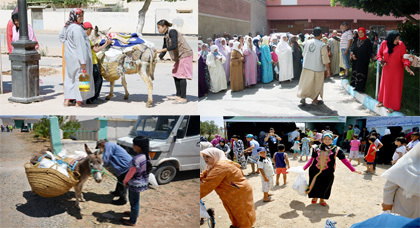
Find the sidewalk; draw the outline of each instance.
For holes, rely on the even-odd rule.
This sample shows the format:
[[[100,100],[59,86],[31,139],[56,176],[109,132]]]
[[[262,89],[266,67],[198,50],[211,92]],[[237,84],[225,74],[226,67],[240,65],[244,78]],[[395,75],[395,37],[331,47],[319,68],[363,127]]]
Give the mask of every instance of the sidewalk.
[[[40,93],[44,100],[40,102],[36,102],[28,104],[14,103],[7,101],[12,95],[11,75],[3,75],[4,94],[0,94],[0,115],[19,115],[23,114],[34,115],[97,115],[101,116],[106,115],[178,115],[198,115],[198,100],[197,96],[198,86],[198,81],[196,73],[198,67],[196,63],[193,64],[195,75],[192,80],[187,81],[187,98],[189,102],[186,104],[172,104],[172,101],[167,101],[165,96],[174,95],[175,91],[175,87],[172,76],[172,69],[173,63],[166,61],[158,62],[155,71],[155,79],[153,82],[153,103],[151,108],[146,108],[147,94],[147,88],[145,84],[138,74],[128,75],[126,77],[128,91],[130,95],[128,100],[124,100],[124,89],[121,84],[121,80],[116,81],[114,89],[114,96],[110,101],[105,101],[105,96],[107,96],[110,90],[110,83],[104,79],[100,97],[105,102],[101,104],[84,105],[86,106],[81,108],[63,106],[64,97],[63,94],[63,78],[61,68],[61,58],[43,57],[40,62],[40,69],[52,69],[57,71],[50,76],[41,76]],[[10,62],[7,56],[2,55],[3,72],[10,70]]]
[[[386,108],[384,107],[379,107],[375,106],[380,102],[375,99],[367,95],[367,94],[356,91],[350,85],[348,79],[343,79],[341,83],[344,89],[346,89],[348,93],[356,99],[361,103],[368,109],[374,112],[379,115],[384,116],[404,116],[404,114],[400,112],[396,111],[392,112],[393,113],[388,113]]]

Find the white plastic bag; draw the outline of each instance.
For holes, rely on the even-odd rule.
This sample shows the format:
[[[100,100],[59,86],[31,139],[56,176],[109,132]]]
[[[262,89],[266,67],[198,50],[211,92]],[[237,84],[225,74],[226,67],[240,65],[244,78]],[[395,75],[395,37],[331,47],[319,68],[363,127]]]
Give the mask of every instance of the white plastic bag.
[[[210,218],[210,217],[203,203],[202,204],[200,200],[200,218]]]
[[[295,180],[292,186],[292,189],[298,192],[299,195],[305,196],[308,194],[305,192],[308,186],[308,183],[305,177],[305,171],[304,171],[302,166],[298,166],[300,167],[292,167],[286,171],[289,172],[297,173],[298,175]]]
[[[65,164],[57,164],[56,159],[58,158],[51,153],[52,152],[46,151],[47,155],[44,157],[47,157],[51,159],[52,160],[46,159],[41,159],[38,168],[51,168],[55,169],[66,176],[69,177],[67,170],[67,165]]]
[[[154,174],[152,173],[150,173],[149,176],[149,183],[154,187],[159,187],[159,186],[156,179]]]

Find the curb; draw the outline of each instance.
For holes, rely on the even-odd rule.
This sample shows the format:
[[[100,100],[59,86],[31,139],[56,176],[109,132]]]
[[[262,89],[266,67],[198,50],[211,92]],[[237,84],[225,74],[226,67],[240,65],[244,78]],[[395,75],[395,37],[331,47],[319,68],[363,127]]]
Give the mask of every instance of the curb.
[[[400,112],[396,111],[392,112],[393,113],[388,113],[386,108],[384,107],[376,107],[376,106],[379,102],[375,99],[367,95],[368,94],[358,92],[353,89],[354,88],[349,85],[349,83],[348,79],[344,79],[340,82],[345,90],[352,96],[365,106],[365,107],[381,116],[404,116],[404,114]]]

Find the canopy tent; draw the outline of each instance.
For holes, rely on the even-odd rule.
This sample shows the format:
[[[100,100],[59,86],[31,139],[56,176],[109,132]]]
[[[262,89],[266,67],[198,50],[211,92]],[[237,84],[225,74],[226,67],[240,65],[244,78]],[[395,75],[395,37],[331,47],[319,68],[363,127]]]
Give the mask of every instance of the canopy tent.
[[[289,117],[283,116],[225,116],[224,118],[224,122],[276,122],[274,123],[283,122],[292,122],[299,123],[316,122],[341,123],[345,123],[346,121],[346,117],[344,116],[309,116],[305,117],[299,116],[287,116]]]

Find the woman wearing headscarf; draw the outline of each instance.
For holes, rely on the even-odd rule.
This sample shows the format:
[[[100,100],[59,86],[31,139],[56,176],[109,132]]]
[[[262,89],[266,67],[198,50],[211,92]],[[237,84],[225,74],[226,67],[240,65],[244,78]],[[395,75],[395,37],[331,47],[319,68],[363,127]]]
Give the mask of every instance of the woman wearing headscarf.
[[[403,85],[404,73],[404,69],[413,76],[414,73],[409,67],[411,63],[408,59],[404,59],[403,56],[406,52],[406,47],[402,41],[400,41],[400,35],[397,31],[393,30],[388,32],[386,40],[382,42],[379,50],[377,54],[377,59],[381,64],[383,66],[382,71],[382,75],[378,97],[378,102],[377,107],[381,107],[383,106],[387,108],[389,113],[400,110],[401,104],[401,100]]]
[[[13,10],[11,20],[13,23],[11,29],[11,39],[9,44],[8,42],[9,54],[12,53],[12,52],[14,48],[12,44],[11,46],[11,43],[16,41],[19,40],[20,33],[19,32],[19,24],[18,11],[18,7],[16,7],[14,11]],[[32,26],[29,23],[28,25],[28,34],[29,40],[37,42]],[[39,47],[39,44],[38,43],[35,47],[36,51]]]
[[[279,80],[280,82],[288,80],[292,81],[293,77],[293,61],[292,48],[288,45],[287,40],[287,36],[288,35],[284,34],[281,37],[280,42],[277,47],[276,50],[279,62]]]
[[[367,80],[369,64],[370,60],[372,57],[372,43],[367,37],[365,28],[362,27],[358,29],[358,38],[354,40],[353,44],[351,48],[351,52],[350,56],[354,63],[352,69],[351,86],[355,87],[355,91],[364,92]]]
[[[199,97],[201,97],[206,96],[210,87],[210,77],[207,64],[206,63],[207,56],[209,52],[208,53],[208,48],[207,44],[202,44],[201,49],[198,54],[198,63],[199,91]]]
[[[348,168],[353,172],[360,174],[362,174],[361,172],[356,170],[346,158],[344,153],[341,148],[333,144],[333,135],[329,132],[325,132],[322,137],[322,141],[321,145],[312,152],[312,156],[308,162],[303,168],[305,170],[309,167],[309,184],[306,192],[309,198],[312,198],[311,204],[316,204],[319,197],[321,206],[327,206],[325,200],[329,198],[334,180],[334,175],[336,163],[337,156],[343,163]]]
[[[391,130],[389,129],[385,129],[385,133],[380,139],[380,140],[383,145],[381,149],[380,148],[380,153],[377,153],[377,163],[380,164],[391,164],[393,153],[395,152],[396,146],[394,143],[396,136],[391,134]]]
[[[176,90],[176,96],[169,96],[168,99],[176,100],[172,103],[177,104],[183,104],[187,103],[186,95],[187,87],[187,80],[192,80],[193,74],[193,52],[191,48],[181,33],[175,29],[169,29],[172,27],[172,23],[170,23],[166,20],[161,20],[157,22],[157,26],[159,33],[164,34],[164,40],[163,49],[158,49],[156,53],[161,53],[159,56],[160,60],[165,56],[166,52],[169,52],[171,59],[175,62],[174,66],[172,70],[172,76],[174,79]]]
[[[241,49],[241,45],[239,41],[235,41],[233,45],[232,52],[231,52],[230,73],[230,81],[231,91],[240,91],[244,89],[244,80],[243,67],[244,59],[243,52]]]
[[[260,40],[259,36],[252,38],[252,42],[255,48],[256,49],[254,49],[257,56],[257,82],[261,82],[262,77],[261,64],[261,59]]]
[[[65,65],[64,94],[65,101],[64,106],[70,106],[70,100],[76,100],[76,107],[81,107],[84,101],[94,96],[94,80],[92,80],[93,70],[92,56],[90,42],[86,32],[85,33],[83,25],[84,15],[84,10],[77,8],[75,8],[70,11],[68,20],[59,35],[60,42],[64,43],[65,49],[64,56],[66,64]],[[79,76],[84,70],[92,78],[89,82],[90,90],[86,92],[81,92],[79,89]]]
[[[218,143],[215,148],[216,148],[223,151],[223,153],[224,151],[226,156],[230,156],[228,158],[231,160],[233,160],[233,152],[226,143],[224,139],[222,139],[219,141],[219,145]]]
[[[238,164],[228,160],[223,151],[215,148],[209,148],[199,152],[204,159],[207,165],[206,169],[200,174],[200,199],[203,198],[209,194],[214,190],[219,195],[232,223],[232,227],[253,227],[256,220],[256,215],[255,211],[252,186],[248,182]]]
[[[218,49],[220,54],[222,54],[225,58],[226,60],[223,65],[225,73],[226,73],[226,80],[228,84],[230,81],[230,55],[231,51],[228,45],[227,44],[226,39],[222,37],[223,38],[217,38],[215,41],[215,43],[219,49]]]
[[[245,44],[244,45],[243,52],[245,57],[244,70],[244,80],[245,86],[251,87],[249,86],[253,85],[257,84],[258,77],[257,72],[258,59],[257,54],[256,54],[254,45],[252,43],[252,38],[248,36],[245,36],[244,40]]]
[[[223,67],[223,63],[227,60],[226,59],[223,55],[218,52],[218,48],[215,44],[211,46],[211,51],[207,56],[206,63],[208,67],[210,75],[210,82],[211,84],[210,91],[214,93],[217,93],[223,90],[227,89],[226,75]]]
[[[302,58],[303,58],[302,54],[302,50],[300,46],[297,41],[297,37],[295,36],[294,35],[291,39],[291,45],[293,53],[292,55],[293,57],[293,69],[294,79],[298,80],[300,79],[300,75],[302,71]]]
[[[269,38],[268,36],[264,36],[262,40],[263,40],[260,50],[261,50],[261,62],[262,80],[261,78],[262,83],[268,83],[272,81],[273,81],[273,71],[271,55],[269,45]]]
[[[419,183],[420,175],[420,145],[417,145],[408,153],[399,159],[397,163],[387,170],[380,176],[387,180],[383,189],[383,201],[382,205],[383,211],[389,210],[392,212],[408,218],[416,218],[420,217],[420,187]]]

